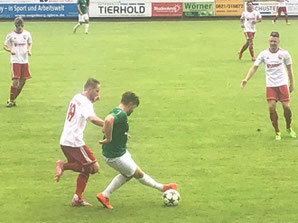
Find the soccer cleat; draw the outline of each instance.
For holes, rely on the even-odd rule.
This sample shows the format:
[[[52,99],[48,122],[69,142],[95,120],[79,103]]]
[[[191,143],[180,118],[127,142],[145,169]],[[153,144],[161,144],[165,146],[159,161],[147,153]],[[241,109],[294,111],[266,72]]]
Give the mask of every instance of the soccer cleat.
[[[164,184],[163,187],[163,191],[166,191],[170,189],[177,190],[177,186],[178,187],[176,183],[172,183],[168,184]]]
[[[296,138],[296,133],[291,129],[293,128],[289,128],[288,130],[287,128],[287,131],[292,138]]]
[[[254,57],[252,57],[252,61],[256,61],[256,58]]]
[[[58,183],[59,181],[59,180],[62,175],[64,170],[63,169],[64,162],[60,160],[59,159],[56,163],[56,168],[55,179]]]
[[[96,195],[98,196],[96,196],[99,202],[101,202],[104,206],[105,207],[109,209],[113,209],[113,205],[112,207],[109,202],[109,198],[108,198],[102,195],[104,194],[100,193],[98,194]]]
[[[276,24],[274,20],[272,20],[272,24],[275,25]]]
[[[280,132],[276,132],[275,139],[276,140],[280,141],[281,139],[281,133]]]
[[[88,32],[85,32],[85,34],[88,34]]]
[[[76,28],[73,28],[73,34],[76,34]]]
[[[241,60],[242,58],[242,53],[240,52],[238,52],[238,59]]]
[[[15,101],[7,100],[6,108],[7,106],[8,108],[16,106],[16,102]]]
[[[78,195],[76,194],[75,194],[72,200],[72,206],[91,206],[93,205],[87,202],[83,199],[79,199]]]
[[[290,23],[286,23],[286,25],[290,25]]]

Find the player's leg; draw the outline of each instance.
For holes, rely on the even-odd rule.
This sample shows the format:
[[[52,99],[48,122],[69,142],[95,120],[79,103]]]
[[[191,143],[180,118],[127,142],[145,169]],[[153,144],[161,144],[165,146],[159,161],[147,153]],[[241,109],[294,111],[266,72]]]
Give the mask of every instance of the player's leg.
[[[141,170],[138,166],[133,176],[135,178],[139,180],[139,182],[145,185],[156,189],[160,191],[165,191],[171,189],[177,189],[177,184],[175,183],[166,184],[162,184],[157,182],[152,178]]]
[[[288,9],[284,8],[284,13],[287,26],[288,25],[290,25],[290,23],[288,21],[288,17],[287,10]]]
[[[85,34],[88,34],[89,24],[89,18],[88,14],[86,14],[84,15],[85,25]]]
[[[11,68],[12,82],[10,89],[10,96],[8,100],[7,101],[6,107],[11,107],[16,106],[15,100],[18,92],[19,82],[19,80],[21,76],[21,64],[16,63],[12,63],[14,64],[11,64]]]
[[[249,51],[253,62],[254,61],[256,60],[256,59],[254,55],[253,42],[253,38],[252,36],[249,40]]]
[[[289,90],[287,85],[285,85],[279,87],[280,96],[280,100],[282,104],[284,112],[284,116],[286,121],[286,127],[287,131],[292,138],[296,138],[296,134],[291,127],[292,116],[292,112],[290,106],[290,95]]]
[[[79,14],[78,17],[78,22],[73,28],[73,33],[75,34],[77,30],[78,27],[82,25],[83,20],[82,15]]]
[[[278,10],[277,14],[274,19],[273,22],[275,24],[279,16],[280,18],[281,14],[281,8],[278,8]]]
[[[278,125],[278,115],[276,111],[276,100],[267,100],[268,104],[269,111],[270,117],[270,119],[275,131],[275,136],[276,134],[275,139],[277,140],[281,140],[281,135]]]
[[[246,40],[245,44],[243,45],[241,49],[238,53],[238,57],[240,61],[241,60],[243,52],[248,48],[249,44],[249,40],[247,34],[248,33],[244,33]]]

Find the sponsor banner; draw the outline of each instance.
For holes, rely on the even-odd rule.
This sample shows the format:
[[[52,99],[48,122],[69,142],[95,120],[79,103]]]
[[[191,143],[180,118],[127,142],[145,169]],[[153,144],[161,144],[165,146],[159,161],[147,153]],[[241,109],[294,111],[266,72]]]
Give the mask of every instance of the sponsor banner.
[[[260,12],[262,16],[270,16],[277,15],[278,3],[279,2],[253,2],[253,3],[255,10]],[[285,2],[286,8],[287,6],[287,11],[288,15],[298,15],[298,4],[297,0],[296,2],[292,1],[294,2]],[[245,11],[246,9],[246,3],[245,5]]]
[[[242,13],[244,9],[244,0],[215,0],[215,16],[241,16]]]
[[[3,3],[8,3],[6,4],[13,3],[77,3],[77,0],[0,0],[0,4]]]
[[[78,14],[77,9],[77,4],[0,4],[0,18],[14,18],[18,16],[21,16],[25,18],[73,18],[77,17]]]
[[[152,16],[155,17],[181,17],[183,14],[183,6],[181,2],[176,2],[178,3],[171,2],[173,3],[152,3]]]
[[[183,16],[186,17],[205,17],[214,16],[214,3],[212,2],[186,2],[188,3],[183,3]]]
[[[118,1],[116,2],[90,2],[90,6],[89,11],[90,17],[151,17],[152,12],[151,9],[151,3],[149,2],[126,2]]]

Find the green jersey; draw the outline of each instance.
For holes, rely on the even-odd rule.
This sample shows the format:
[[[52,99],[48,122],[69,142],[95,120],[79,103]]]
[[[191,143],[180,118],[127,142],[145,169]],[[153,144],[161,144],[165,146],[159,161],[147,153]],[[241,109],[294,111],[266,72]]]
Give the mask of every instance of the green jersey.
[[[87,7],[89,7],[89,0],[78,0],[78,3],[77,3],[79,6],[82,13],[83,14],[84,14],[88,13]]]
[[[126,151],[126,145],[128,134],[129,127],[128,125],[127,116],[126,112],[122,109],[118,107],[112,110],[109,114],[110,114],[114,117],[114,121],[112,135],[112,141],[102,146],[102,153],[105,157],[110,158],[114,158],[122,156]]]

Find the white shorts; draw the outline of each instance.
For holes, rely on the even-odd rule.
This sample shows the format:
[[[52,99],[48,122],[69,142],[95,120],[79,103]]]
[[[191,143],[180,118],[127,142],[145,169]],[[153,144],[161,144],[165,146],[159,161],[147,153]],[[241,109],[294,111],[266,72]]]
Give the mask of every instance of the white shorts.
[[[78,21],[81,22],[86,22],[86,20],[89,20],[89,17],[87,13],[82,15],[79,14],[78,17]]]
[[[115,158],[111,158],[103,157],[106,163],[114,169],[121,173],[123,175],[127,177],[131,177],[135,172],[137,168],[137,166],[133,159],[132,159],[131,155],[127,150],[125,154],[124,154],[120,157]]]

